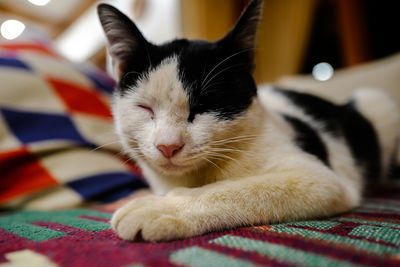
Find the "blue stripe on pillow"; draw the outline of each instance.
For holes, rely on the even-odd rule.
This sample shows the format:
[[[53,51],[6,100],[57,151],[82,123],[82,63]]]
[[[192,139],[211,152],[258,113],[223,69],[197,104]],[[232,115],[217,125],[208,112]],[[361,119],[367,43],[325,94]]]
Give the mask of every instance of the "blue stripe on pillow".
[[[38,141],[55,140],[64,140],[90,144],[80,134],[69,117],[64,115],[39,113],[17,110],[2,107],[0,110],[9,128],[20,141],[25,144]]]
[[[78,193],[86,200],[98,200],[104,202],[110,202],[126,196],[141,188],[147,187],[143,180],[136,175],[132,173],[124,172],[112,172],[110,173],[104,173],[81,178],[82,179],[75,180],[68,183],[65,185]]]
[[[96,89],[108,94],[112,94],[116,85],[114,81],[109,77],[102,73],[103,72],[88,69],[83,66],[79,66],[79,68],[91,81]]]
[[[30,67],[23,62],[17,59],[13,58],[0,57],[0,67],[4,67],[2,66],[13,68],[17,68],[26,70],[30,71],[31,69]]]

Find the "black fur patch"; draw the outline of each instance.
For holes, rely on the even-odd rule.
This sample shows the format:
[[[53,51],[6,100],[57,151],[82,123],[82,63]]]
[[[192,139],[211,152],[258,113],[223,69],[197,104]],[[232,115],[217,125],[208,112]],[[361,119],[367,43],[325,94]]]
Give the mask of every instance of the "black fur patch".
[[[356,110],[355,103],[352,101],[342,106],[343,112],[342,118],[343,120],[343,131],[353,154],[357,160],[358,164],[362,166],[365,170],[367,180],[370,181],[377,180],[381,175],[381,153],[377,135],[371,123],[366,119]]]
[[[338,105],[315,96],[303,93],[280,89],[276,90],[283,94],[294,104],[302,109],[310,116],[325,126],[326,131],[330,132],[332,136],[345,139],[353,156],[356,160],[357,164],[364,169],[364,174],[369,181],[379,178],[381,174],[381,160],[380,149],[376,132],[370,122],[359,113],[352,101],[343,105]]]
[[[100,20],[108,40],[111,53],[118,64],[119,75],[121,75],[118,88],[122,97],[128,89],[136,86],[139,79],[148,79],[147,74],[164,60],[169,57],[176,56],[178,60],[179,76],[189,97],[189,104],[190,114],[187,121],[192,122],[197,114],[208,112],[215,114],[217,118],[225,120],[233,119],[247,109],[252,102],[257,90],[252,75],[254,68],[254,41],[261,12],[262,0],[253,0],[249,4],[232,30],[224,37],[216,42],[198,41],[191,41],[184,39],[175,40],[162,45],[154,45],[147,41],[133,22],[125,15],[115,8],[106,4],[98,5],[98,12]]]
[[[286,121],[288,121],[296,132],[296,136],[295,141],[301,149],[302,149],[306,152],[315,156],[318,158],[328,166],[330,165],[329,163],[328,154],[325,145],[316,131],[304,122],[294,117],[287,115],[283,115]]]
[[[233,119],[247,109],[256,95],[257,89],[251,74],[252,63],[246,61],[247,54],[253,51],[236,51],[219,43],[209,43],[202,41],[191,41],[187,48],[179,53],[179,65],[180,77],[189,96],[190,108],[189,122],[193,121],[196,114],[211,112],[217,115],[219,119],[229,120]]]

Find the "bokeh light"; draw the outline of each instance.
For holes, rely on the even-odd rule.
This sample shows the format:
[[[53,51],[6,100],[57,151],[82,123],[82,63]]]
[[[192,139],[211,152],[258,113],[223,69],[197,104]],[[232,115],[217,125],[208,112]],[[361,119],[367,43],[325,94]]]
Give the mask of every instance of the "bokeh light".
[[[35,5],[40,6],[44,6],[48,4],[51,0],[28,0],[29,2]]]
[[[25,25],[20,21],[16,20],[6,20],[1,24],[0,31],[1,35],[5,38],[9,40],[11,40],[16,38],[20,36],[25,29]]]
[[[317,64],[313,67],[312,74],[313,78],[319,81],[326,81],[332,78],[334,71],[333,67],[328,63],[324,62],[322,62]]]

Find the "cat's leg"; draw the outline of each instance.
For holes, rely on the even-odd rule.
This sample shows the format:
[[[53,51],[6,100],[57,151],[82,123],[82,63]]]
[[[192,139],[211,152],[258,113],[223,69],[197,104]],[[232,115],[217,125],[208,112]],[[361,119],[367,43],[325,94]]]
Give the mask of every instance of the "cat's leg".
[[[323,217],[346,211],[358,205],[360,200],[360,193],[353,184],[338,176],[327,167],[305,161],[302,168],[296,169],[288,169],[270,174],[232,180],[226,180],[196,188],[183,188],[174,190],[165,196],[151,196],[135,199],[118,210],[114,215],[111,222],[113,228],[121,238],[129,240],[140,238],[151,241],[167,240],[190,237],[212,231],[242,226]]]

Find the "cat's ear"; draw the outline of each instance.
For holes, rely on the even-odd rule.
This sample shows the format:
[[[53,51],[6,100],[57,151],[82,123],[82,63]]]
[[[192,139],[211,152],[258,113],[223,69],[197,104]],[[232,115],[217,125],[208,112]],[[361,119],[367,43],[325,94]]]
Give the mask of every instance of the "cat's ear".
[[[117,79],[124,72],[125,64],[131,57],[138,53],[141,53],[146,50],[149,44],[142,34],[131,19],[114,7],[106,4],[100,4],[97,9],[99,18],[108,41],[108,48],[113,60],[113,64],[116,69]]]
[[[257,31],[262,12],[263,2],[262,0],[252,0],[243,12],[233,28],[225,37],[220,40],[221,44],[229,46],[232,49],[237,52],[243,52],[249,57],[248,59],[252,61],[254,60],[254,51]]]

